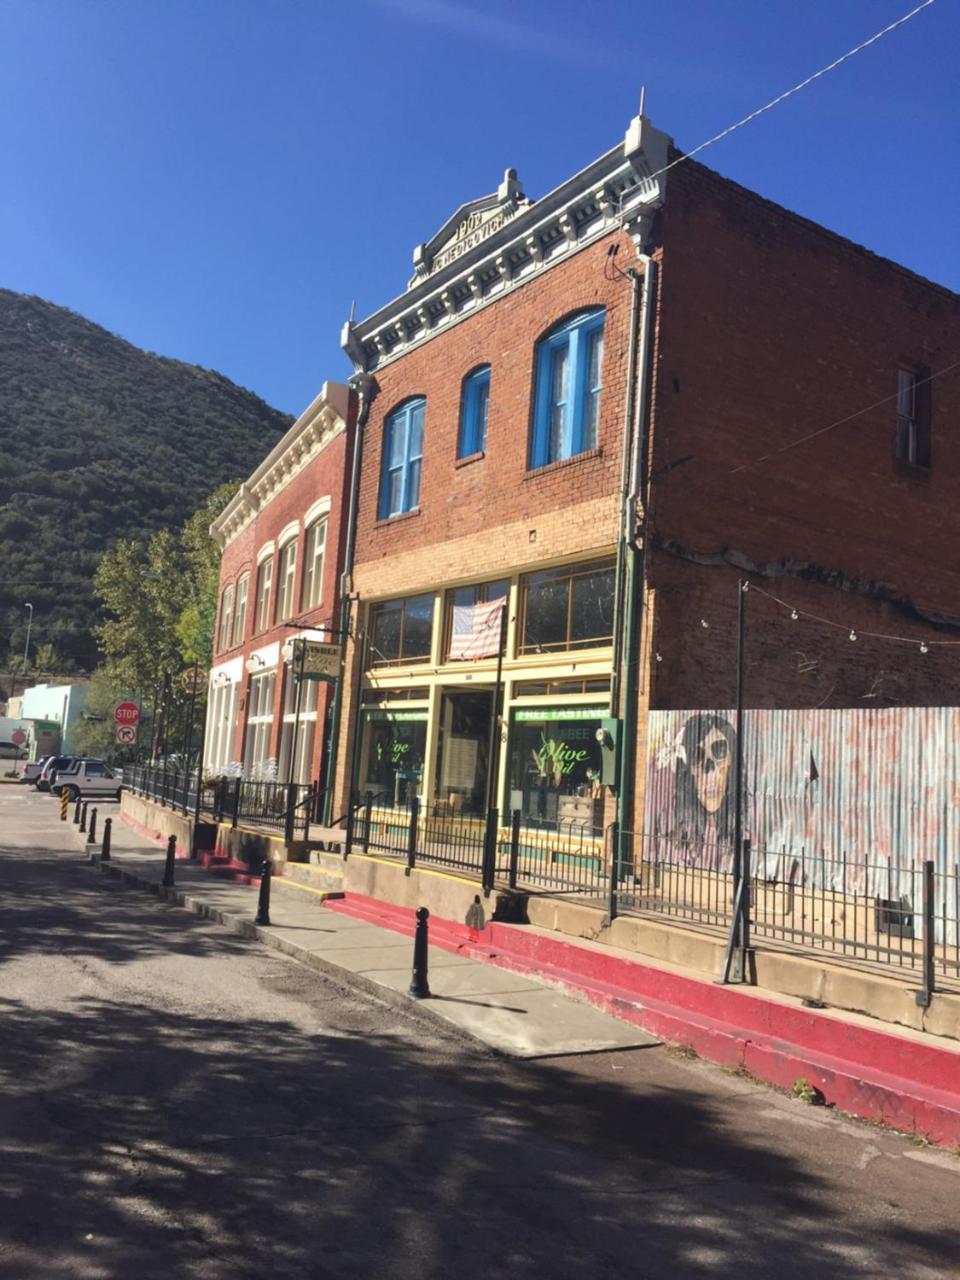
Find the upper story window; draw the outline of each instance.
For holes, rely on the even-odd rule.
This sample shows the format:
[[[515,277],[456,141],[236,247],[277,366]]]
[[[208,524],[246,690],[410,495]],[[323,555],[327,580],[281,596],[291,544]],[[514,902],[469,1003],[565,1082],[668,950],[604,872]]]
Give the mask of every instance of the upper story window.
[[[613,640],[614,564],[611,560],[556,568],[526,575],[522,580],[522,608],[521,653],[544,652],[608,645]]]
[[[902,368],[897,373],[897,428],[895,446],[896,459],[929,469],[931,462],[931,415],[930,386],[928,377],[916,371]]]
[[[596,447],[601,383],[605,309],[599,308],[580,314],[559,326],[540,341],[536,350],[534,420],[530,463],[535,468],[567,458]]]
[[[243,641],[245,630],[250,576],[248,572],[240,578],[237,584],[233,636],[233,644],[238,645]]]
[[[291,617],[294,611],[294,588],[296,571],[297,541],[294,537],[280,549],[278,569],[278,586],[275,609],[274,621],[279,622]]]
[[[462,389],[457,457],[464,458],[485,451],[490,379],[490,365],[477,369],[464,379]]]
[[[235,589],[232,584],[225,588],[221,599],[220,622],[218,641],[218,650],[223,651],[230,646],[232,638],[233,614]]]
[[[378,518],[384,519],[417,509],[419,502],[425,398],[418,398],[406,402],[386,418],[383,446],[383,468]]]
[[[255,628],[256,634],[266,630],[269,624],[269,607],[273,573],[273,559],[271,555],[261,563],[258,569]]]
[[[323,592],[323,576],[327,527],[327,518],[323,517],[313,522],[306,530],[304,575],[302,593],[302,608],[307,610],[321,604]]]
[[[384,602],[373,606],[370,625],[371,665],[400,665],[426,661],[430,658],[434,604],[434,595],[423,595]]]

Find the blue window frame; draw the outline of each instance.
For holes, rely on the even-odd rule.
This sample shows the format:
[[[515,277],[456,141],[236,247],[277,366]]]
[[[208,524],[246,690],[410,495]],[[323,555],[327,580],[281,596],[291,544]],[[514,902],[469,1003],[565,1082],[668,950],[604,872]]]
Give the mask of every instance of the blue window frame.
[[[383,467],[379,508],[379,518],[384,519],[416,509],[419,503],[425,398],[418,398],[406,402],[386,418],[383,447]]]
[[[461,400],[461,406],[457,456],[461,459],[484,451],[486,446],[486,435],[490,380],[490,365],[476,369],[464,379]]]
[[[536,350],[534,417],[530,464],[534,468],[567,458],[596,447],[601,386],[605,309],[599,308],[578,315],[560,325],[540,341]]]

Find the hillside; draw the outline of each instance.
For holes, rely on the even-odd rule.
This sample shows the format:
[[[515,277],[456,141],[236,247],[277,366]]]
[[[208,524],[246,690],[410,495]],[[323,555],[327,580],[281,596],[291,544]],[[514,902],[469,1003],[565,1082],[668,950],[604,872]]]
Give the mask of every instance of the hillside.
[[[52,642],[58,654],[85,670],[95,665],[96,649],[90,631],[96,612],[90,581],[101,553],[117,539],[179,526],[218,484],[246,476],[288,427],[292,419],[213,371],[147,353],[74,313],[36,297],[0,290],[0,661],[23,650],[23,602],[30,600],[35,609],[31,646]]]

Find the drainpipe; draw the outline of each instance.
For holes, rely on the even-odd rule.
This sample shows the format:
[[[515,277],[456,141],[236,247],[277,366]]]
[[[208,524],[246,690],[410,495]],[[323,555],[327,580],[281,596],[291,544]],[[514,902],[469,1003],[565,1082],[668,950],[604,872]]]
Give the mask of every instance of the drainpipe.
[[[622,625],[623,637],[620,650],[622,705],[623,712],[617,786],[617,814],[620,835],[618,852],[621,867],[625,865],[634,815],[633,797],[635,785],[639,639],[643,607],[644,577],[644,541],[637,528],[637,502],[644,498],[643,523],[646,519],[647,454],[649,443],[649,403],[651,336],[656,267],[649,255],[637,255],[643,269],[636,357],[636,392],[633,404],[633,417],[629,425],[631,434],[629,483],[622,512],[624,561],[624,592]]]
[[[356,540],[358,503],[364,432],[373,396],[374,384],[369,375],[359,374],[351,380],[357,391],[360,403],[355,430],[344,559],[339,587],[340,593],[339,624],[340,642],[345,645],[350,619],[350,606],[349,589],[352,579]],[[328,826],[332,818],[333,790],[338,752],[345,674],[345,666],[343,662],[334,695],[326,774],[323,813],[323,824]]]
[[[636,363],[639,331],[638,316],[641,299],[643,279],[634,268],[629,273],[631,281],[631,307],[629,327],[629,346],[628,350],[620,490],[620,508],[617,541],[613,634],[614,642],[610,695],[610,715],[617,718],[620,714],[621,665],[623,651],[623,611],[624,573],[626,561],[626,543],[629,531],[627,515],[633,439],[634,400],[636,388]]]

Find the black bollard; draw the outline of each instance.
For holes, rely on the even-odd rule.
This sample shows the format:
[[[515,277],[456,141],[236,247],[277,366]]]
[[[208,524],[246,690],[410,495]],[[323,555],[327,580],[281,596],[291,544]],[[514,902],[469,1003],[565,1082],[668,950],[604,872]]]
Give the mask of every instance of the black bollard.
[[[108,817],[104,823],[103,835],[101,853],[100,857],[103,862],[110,861],[111,853],[112,819]]]
[[[162,882],[162,887],[174,887],[175,881],[176,836],[171,834],[168,839],[164,872]]]
[[[260,882],[257,913],[255,919],[257,925],[269,926],[271,922],[269,913],[270,905],[270,893],[272,873],[272,863],[268,857],[263,863]]]
[[[78,794],[76,801],[73,820],[74,824],[79,826],[81,819],[81,800]]]
[[[428,983],[428,926],[429,912],[427,908],[421,907],[416,910],[416,926],[412,978],[408,994],[418,999],[429,998],[431,994]]]
[[[79,828],[80,833],[86,833],[86,826],[88,802],[84,801],[82,804]]]
[[[87,844],[95,844],[96,840],[97,808],[94,808],[91,813],[90,819],[89,830],[87,837]]]

